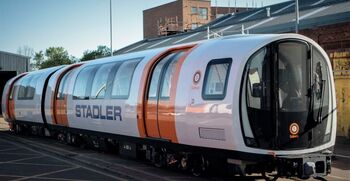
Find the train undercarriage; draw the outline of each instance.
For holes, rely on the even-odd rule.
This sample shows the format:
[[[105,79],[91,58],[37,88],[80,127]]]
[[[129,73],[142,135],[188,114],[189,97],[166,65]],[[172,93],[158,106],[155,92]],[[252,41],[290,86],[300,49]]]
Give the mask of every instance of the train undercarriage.
[[[331,163],[331,153],[326,152],[315,154],[309,154],[295,157],[291,156],[277,157],[264,156],[258,159],[254,158],[246,160],[240,160],[241,157],[227,157],[226,154],[217,154],[218,152],[209,151],[204,148],[179,147],[174,144],[160,140],[145,139],[144,143],[138,139],[129,139],[123,136],[117,138],[111,134],[93,134],[93,132],[79,132],[74,129],[66,129],[58,127],[46,129],[42,124],[25,123],[24,121],[16,121],[11,124],[11,129],[15,134],[48,137],[55,139],[62,143],[83,148],[95,149],[100,152],[115,153],[123,157],[145,161],[152,164],[156,167],[164,167],[190,173],[195,176],[218,175],[226,177],[262,178],[268,180],[276,180],[279,178],[284,178],[297,177],[303,179],[307,179],[311,177],[322,180],[322,177],[330,173]]]

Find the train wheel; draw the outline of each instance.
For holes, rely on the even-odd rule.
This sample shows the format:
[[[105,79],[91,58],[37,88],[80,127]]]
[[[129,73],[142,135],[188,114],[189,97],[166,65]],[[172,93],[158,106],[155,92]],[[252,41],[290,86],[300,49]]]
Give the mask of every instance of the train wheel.
[[[180,163],[180,168],[185,171],[188,170],[189,166],[189,160],[187,155],[185,155],[181,158]]]
[[[200,156],[196,156],[193,158],[192,159],[192,167],[191,171],[193,175],[197,177],[201,176],[207,171],[209,164],[209,163],[201,154]]]
[[[158,167],[159,168],[165,166],[166,160],[165,153],[161,150],[157,150],[159,151],[154,151],[152,157],[153,155],[153,160],[152,158],[154,166]]]

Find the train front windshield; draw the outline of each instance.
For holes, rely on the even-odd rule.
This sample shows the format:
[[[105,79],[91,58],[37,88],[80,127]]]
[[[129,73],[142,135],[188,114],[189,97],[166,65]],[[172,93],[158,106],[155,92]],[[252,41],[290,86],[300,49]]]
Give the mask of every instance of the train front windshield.
[[[331,133],[331,121],[332,114],[330,77],[326,60],[318,50],[305,42],[299,41],[285,41],[274,43],[261,49],[252,56],[246,65],[241,98],[241,118],[243,131],[245,138],[245,142],[247,146],[268,149],[303,149],[318,146],[329,141]]]

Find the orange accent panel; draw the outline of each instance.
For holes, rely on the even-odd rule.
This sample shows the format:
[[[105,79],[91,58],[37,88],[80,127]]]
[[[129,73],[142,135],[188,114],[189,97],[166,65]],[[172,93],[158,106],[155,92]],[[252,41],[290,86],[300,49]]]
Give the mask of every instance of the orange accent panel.
[[[158,126],[157,111],[157,101],[155,100],[148,100],[146,105],[145,106],[146,110],[145,115],[145,119],[147,120],[146,125],[147,132],[147,136],[151,137],[160,138],[160,135]]]
[[[158,124],[161,137],[162,138],[171,140],[173,142],[177,142],[176,132],[175,123],[175,118],[174,114],[175,112],[174,105],[171,105],[170,101],[168,100],[159,100],[158,105]]]
[[[54,91],[52,93],[51,105],[52,119],[52,123],[55,124],[63,126],[69,126],[68,122],[67,111],[67,95],[65,95],[63,100],[61,100],[57,99],[57,97],[59,86],[64,75],[71,70],[78,67],[82,65],[82,63],[78,64],[71,65],[70,67],[69,67],[59,75],[57,81],[55,85]]]
[[[64,100],[56,100],[56,109],[54,110],[56,113],[55,112],[56,118],[57,123],[56,124],[63,126],[68,126],[68,120],[66,107],[67,101],[66,95]]]
[[[187,49],[189,50],[197,45],[194,44],[192,45],[188,45],[177,47],[171,48],[159,54],[150,60],[145,67],[142,75],[140,88],[138,101],[137,106],[137,117],[139,133],[141,137],[152,136],[161,136],[163,138],[169,139],[174,142],[177,142],[175,123],[175,119],[174,114],[170,114],[168,113],[174,113],[175,107],[174,109],[175,103],[175,97],[173,97],[169,100],[171,105],[169,110],[169,105],[164,107],[162,103],[158,108],[158,112],[160,109],[162,113],[167,112],[169,115],[164,117],[162,117],[164,114],[161,115],[161,122],[159,125],[159,116],[158,119],[158,125],[161,131],[161,135],[155,134],[154,135],[156,128],[151,125],[154,125],[154,121],[152,120],[149,121],[146,117],[146,113],[151,111],[155,113],[157,108],[150,104],[150,108],[148,105],[148,101],[150,103],[146,98],[150,81],[152,71],[157,62],[169,54],[176,51],[186,50]],[[188,53],[187,53],[182,57],[181,57],[177,64],[174,80],[171,80],[176,82],[176,84],[171,84],[174,85],[171,89],[171,95],[176,95],[176,87],[178,79],[179,71],[180,73],[180,68]],[[170,118],[167,116],[173,117],[168,120],[164,120]]]

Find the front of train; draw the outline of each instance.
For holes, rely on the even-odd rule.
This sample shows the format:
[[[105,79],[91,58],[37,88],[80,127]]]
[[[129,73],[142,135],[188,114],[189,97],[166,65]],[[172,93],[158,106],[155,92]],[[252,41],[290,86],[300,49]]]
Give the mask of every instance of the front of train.
[[[279,176],[297,176],[301,178],[316,177],[326,176],[330,172],[330,168],[332,149],[335,143],[336,125],[336,109],[334,84],[330,62],[325,52],[316,44],[308,39],[289,38],[275,41],[261,48],[250,57],[245,66],[242,81],[240,104],[241,121],[243,137],[246,148],[252,152],[270,154],[275,158],[272,164],[276,168]]]

